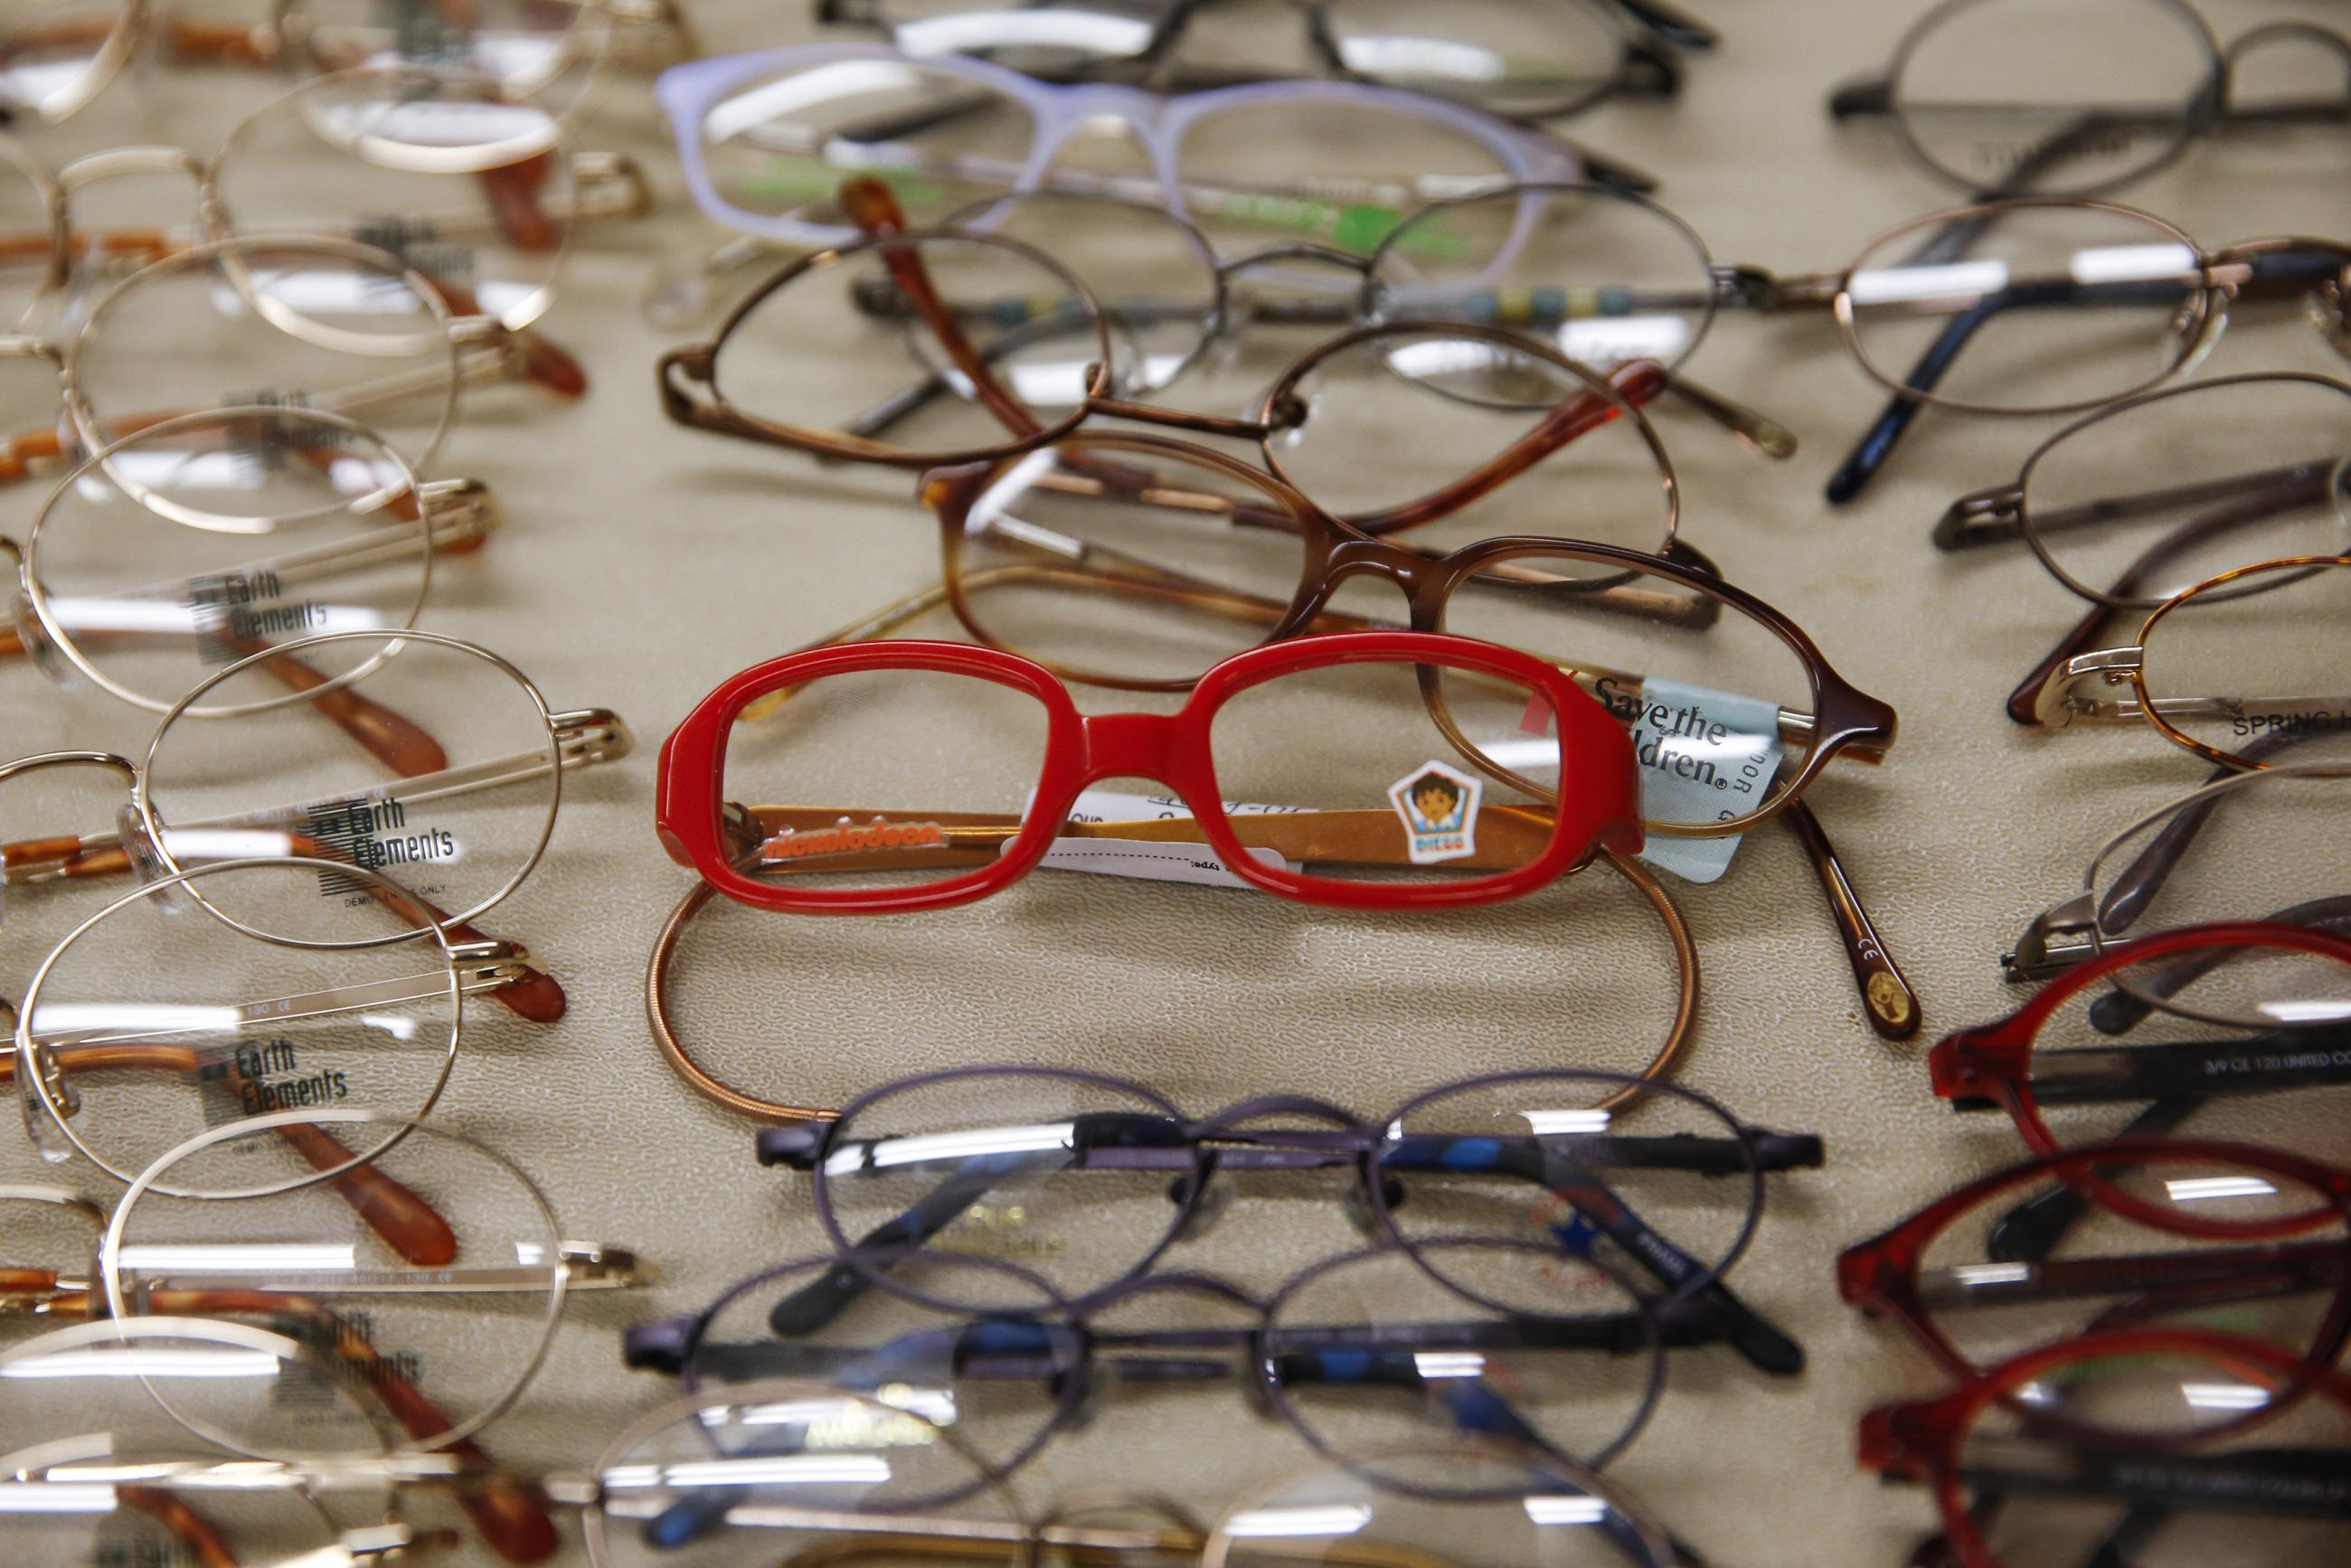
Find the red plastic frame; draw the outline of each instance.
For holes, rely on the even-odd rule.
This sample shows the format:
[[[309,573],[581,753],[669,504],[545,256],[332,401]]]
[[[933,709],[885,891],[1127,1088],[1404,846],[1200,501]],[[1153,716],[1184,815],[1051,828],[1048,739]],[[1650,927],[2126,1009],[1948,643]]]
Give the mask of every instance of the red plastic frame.
[[[2264,1342],[2206,1331],[2141,1329],[2089,1335],[2018,1357],[1982,1380],[1936,1400],[1881,1406],[1862,1417],[1857,1439],[1857,1462],[1868,1471],[1924,1483],[1933,1490],[1948,1542],[1962,1568],[2001,1568],[1972,1516],[1960,1475],[1959,1450],[1973,1423],[1992,1404],[2019,1407],[2016,1391],[2059,1370],[2098,1358],[2188,1354],[2233,1370],[2302,1382],[2307,1395],[2334,1401],[2351,1420],[2351,1378],[2335,1372],[2317,1373]],[[2241,1422],[2191,1437],[2104,1437],[2105,1447],[2150,1452],[2176,1450],[2243,1431]]]
[[[2274,1149],[2253,1145],[2172,1138],[2141,1138],[2092,1144],[1998,1171],[1962,1186],[1881,1235],[1846,1249],[1836,1260],[1840,1291],[1844,1301],[1872,1315],[1891,1315],[1941,1367],[1965,1381],[1992,1375],[1995,1369],[1977,1365],[1949,1340],[1919,1299],[1918,1276],[1925,1256],[1937,1239],[1960,1216],[2057,1181],[2078,1190],[2105,1189],[2092,1173],[2126,1159],[2153,1158],[2183,1166],[2217,1166],[2291,1179],[2328,1200],[2306,1212],[2231,1225],[2199,1226],[2178,1222],[2149,1226],[2150,1231],[2253,1243],[2286,1242],[2336,1221],[2351,1233],[2351,1172]],[[2313,1374],[2338,1355],[2351,1334],[2351,1293],[2339,1292],[2313,1340]],[[2094,1257],[2064,1260],[2080,1276],[2095,1276],[2101,1260]]]
[[[658,764],[655,829],[666,851],[731,900],[754,907],[795,913],[880,914],[946,907],[986,897],[1024,876],[1046,853],[1082,789],[1105,779],[1141,778],[1170,788],[1200,823],[1205,842],[1237,876],[1270,894],[1322,905],[1385,910],[1478,905],[1520,897],[1587,862],[1600,848],[1632,855],[1643,845],[1635,764],[1627,731],[1562,672],[1517,651],[1446,633],[1378,631],[1331,633],[1268,644],[1234,655],[1207,672],[1176,715],[1124,713],[1081,716],[1060,679],[1036,662],[998,650],[948,642],[886,640],[828,646],[780,657],[737,674],[704,698],[663,745]],[[1541,693],[1555,713],[1562,758],[1561,793],[1551,837],[1541,854],[1522,867],[1458,882],[1402,884],[1340,882],[1265,865],[1244,851],[1222,809],[1208,733],[1217,708],[1238,692],[1301,671],[1372,662],[1431,665],[1490,674]],[[920,885],[872,890],[795,888],[751,879],[729,863],[723,828],[726,737],[739,714],[760,696],[824,676],[879,669],[930,671],[987,679],[1033,695],[1046,709],[1049,726],[1040,779],[1026,819],[997,861],[971,872]]]
[[[1930,1049],[1928,1062],[1935,1094],[1944,1100],[1993,1099],[2007,1111],[2025,1143],[2036,1153],[2052,1155],[2064,1147],[2043,1120],[2031,1086],[2032,1056],[2037,1034],[2060,1008],[2117,970],[2181,952],[2220,946],[2266,947],[2314,954],[2351,965],[2351,940],[2312,927],[2271,923],[2245,922],[2182,926],[2115,946],[2053,980],[2022,1007],[2002,1019],[1954,1032]],[[2126,1195],[2099,1186],[2097,1199],[2130,1218],[2188,1234],[2204,1234],[2184,1227],[2178,1215],[2162,1220]]]

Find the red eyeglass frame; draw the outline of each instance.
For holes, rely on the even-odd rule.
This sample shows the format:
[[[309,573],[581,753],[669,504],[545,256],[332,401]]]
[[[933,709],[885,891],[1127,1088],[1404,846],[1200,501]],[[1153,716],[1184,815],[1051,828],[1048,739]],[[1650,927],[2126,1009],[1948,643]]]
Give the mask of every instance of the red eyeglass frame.
[[[1994,1100],[2008,1113],[2026,1145],[2037,1154],[2056,1155],[2065,1148],[2043,1121],[2031,1083],[2031,1067],[2036,1036],[2057,1009],[2116,971],[2177,953],[2217,946],[2237,946],[2307,953],[2351,965],[2351,940],[2315,927],[2262,922],[2231,922],[2177,927],[2112,947],[2050,981],[2032,999],[2003,1019],[1955,1031],[1931,1048],[1928,1061],[1934,1092],[1941,1100]],[[2160,1221],[2126,1195],[2101,1188],[2097,1199],[2130,1218],[2164,1228],[2181,1229],[2180,1217]]]
[[[1881,1406],[1866,1413],[1859,1422],[1856,1461],[1866,1471],[1924,1484],[1932,1491],[1944,1524],[1944,1539],[1961,1568],[2001,1568],[1970,1512],[1959,1452],[1975,1421],[1989,1405],[2017,1408],[2020,1390],[2056,1371],[2105,1357],[2181,1355],[2288,1380],[2302,1376],[2299,1393],[2289,1402],[2274,1402],[2253,1414],[2264,1420],[2312,1396],[2333,1401],[2351,1417],[2351,1377],[2326,1369],[2316,1373],[2265,1342],[2211,1331],[2148,1328],[2095,1333],[2022,1355],[1990,1375],[1936,1399]],[[2249,1423],[2241,1420],[2189,1436],[2098,1434],[2100,1446],[2126,1452],[2160,1454],[2241,1432]]]
[[[1040,664],[1004,651],[945,641],[882,640],[821,647],[769,660],[729,678],[697,705],[663,744],[657,766],[655,830],[665,850],[729,899],[753,907],[799,914],[883,914],[948,907],[985,897],[1020,879],[1045,856],[1083,788],[1106,779],[1142,778],[1167,786],[1193,814],[1210,850],[1239,878],[1274,895],[1330,906],[1388,911],[1478,905],[1519,898],[1586,863],[1603,848],[1629,856],[1643,847],[1636,766],[1627,731],[1561,671],[1512,649],[1444,633],[1369,630],[1303,637],[1244,651],[1208,670],[1176,713],[1081,716],[1065,685]],[[1241,691],[1303,671],[1365,663],[1423,664],[1482,673],[1534,690],[1549,702],[1558,723],[1562,789],[1549,841],[1538,857],[1514,869],[1458,882],[1403,884],[1337,882],[1262,864],[1245,850],[1226,817],[1210,753],[1209,728],[1217,707]],[[829,675],[894,668],[984,678],[1031,695],[1045,708],[1049,725],[1036,792],[1017,832],[995,861],[968,873],[914,886],[872,890],[791,888],[747,877],[729,860],[725,831],[724,761],[729,730],[747,706],[779,689]]]
[[[2055,1182],[2085,1194],[2110,1187],[2096,1174],[2121,1160],[2144,1156],[2188,1166],[2215,1166],[2288,1176],[2332,1200],[2333,1207],[2262,1220],[2194,1226],[2180,1213],[2150,1230],[2250,1243],[2283,1242],[2339,1220],[2351,1233],[2351,1172],[2276,1149],[2257,1145],[2173,1138],[2138,1138],[2091,1144],[1991,1173],[1954,1190],[1877,1237],[1848,1247],[1836,1260],[1842,1300],[1871,1317],[1890,1316],[1943,1369],[1966,1382],[1991,1376],[1997,1371],[1971,1361],[1947,1335],[1919,1296],[1919,1272],[1929,1249],[1954,1221],[2005,1195],[2020,1195]],[[2321,1359],[2308,1364],[2316,1374],[2351,1340],[2351,1290],[2339,1291],[2313,1340]],[[2066,1259],[2065,1266],[2082,1276],[2095,1277],[2099,1258]]]

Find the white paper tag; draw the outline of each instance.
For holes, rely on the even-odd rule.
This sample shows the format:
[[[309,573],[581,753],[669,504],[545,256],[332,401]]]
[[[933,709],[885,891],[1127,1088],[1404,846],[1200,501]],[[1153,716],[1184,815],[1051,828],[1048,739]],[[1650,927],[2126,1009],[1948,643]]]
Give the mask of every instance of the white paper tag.
[[[2069,259],[2068,272],[2074,281],[2086,285],[2123,282],[2192,279],[2198,277],[2200,265],[2192,248],[2172,242],[2096,247],[2075,252]]]
[[[387,274],[314,269],[253,269],[250,281],[255,292],[294,313],[327,312],[347,314],[419,316],[426,312],[426,303],[400,278]],[[225,280],[216,280],[208,291],[214,311],[225,319],[238,319],[249,314],[251,302],[240,289]]]
[[[1846,293],[1856,305],[1926,300],[1954,297],[1963,298],[1997,292],[2007,286],[2010,275],[2007,264],[1994,258],[1935,265],[1907,266],[1855,271],[1846,280]]]
[[[1057,838],[1039,863],[1043,867],[1140,879],[1228,888],[1247,888],[1250,885],[1224,866],[1205,845],[1092,838]],[[1270,848],[1246,850],[1259,862],[1274,869],[1297,870]]]
[[[1081,792],[1069,813],[1069,821],[1093,822],[1105,821],[1189,820],[1191,813],[1180,800],[1171,796],[1144,796],[1119,791],[1090,789]],[[1227,815],[1306,814],[1318,809],[1313,807],[1275,805],[1227,800],[1220,803]]]
[[[1587,365],[1614,366],[1635,359],[1649,359],[1669,363],[1677,360],[1687,346],[1688,327],[1678,316],[1583,317],[1562,323],[1557,339],[1563,352]]]
[[[1088,837],[1057,838],[1040,863],[1043,866],[1134,878],[1234,888],[1250,886],[1220,863],[1205,844]],[[1181,800],[1170,796],[1144,796],[1119,791],[1089,789],[1081,792],[1067,815],[1070,822],[1088,822],[1190,820],[1192,815]],[[1303,813],[1314,809],[1228,801],[1222,803],[1228,815]],[[1271,849],[1253,848],[1245,851],[1261,864],[1295,873],[1302,868]],[[1033,789],[1023,804],[1023,817],[1033,801]]]

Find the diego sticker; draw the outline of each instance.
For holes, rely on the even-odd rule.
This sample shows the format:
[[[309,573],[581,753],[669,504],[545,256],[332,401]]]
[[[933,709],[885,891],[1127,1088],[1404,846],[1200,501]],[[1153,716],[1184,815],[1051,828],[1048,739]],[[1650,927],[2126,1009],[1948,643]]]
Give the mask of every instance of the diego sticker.
[[[1475,826],[1482,797],[1482,779],[1433,759],[1389,788],[1388,798],[1407,828],[1409,858],[1413,864],[1430,864],[1466,858],[1475,853]]]

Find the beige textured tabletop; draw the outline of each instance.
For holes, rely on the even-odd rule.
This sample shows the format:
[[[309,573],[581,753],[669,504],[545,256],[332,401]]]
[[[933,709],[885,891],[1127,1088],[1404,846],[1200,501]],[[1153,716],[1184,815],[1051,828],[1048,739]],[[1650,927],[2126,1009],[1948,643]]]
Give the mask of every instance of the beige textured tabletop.
[[[1822,318],[1722,319],[1691,370],[1795,429],[1802,453],[1774,465],[1669,414],[1659,421],[1687,487],[1683,536],[1808,629],[1843,674],[1900,710],[1901,739],[1884,768],[1834,768],[1813,797],[1927,1011],[1917,1040],[1888,1045],[1866,1027],[1807,862],[1790,833],[1759,831],[1721,883],[1676,888],[1703,960],[1703,1006],[1682,1077],[1761,1124],[1823,1134],[1826,1168],[1772,1178],[1762,1230],[1734,1282],[1810,1352],[1802,1376],[1766,1379],[1719,1349],[1677,1354],[1658,1417],[1612,1473],[1725,1568],[1899,1563],[1929,1520],[1923,1496],[1882,1488],[1853,1465],[1855,1420],[1874,1403],[1939,1386],[1919,1354],[1836,1301],[1835,1251],[2019,1151],[2003,1118],[1956,1122],[1928,1090],[1925,1045],[2017,1003],[1996,962],[2030,915],[2068,892],[2106,832],[2200,780],[2199,766],[2147,732],[2032,735],[2007,721],[2000,701],[2076,606],[2022,550],[1938,556],[1927,531],[1950,497],[2004,478],[2054,422],[1928,415],[1863,504],[1829,508],[1822,482],[1882,402]],[[641,1292],[578,1300],[528,1396],[490,1435],[502,1459],[574,1466],[668,1386],[618,1364],[623,1323],[691,1310],[745,1271],[815,1249],[819,1231],[793,1179],[753,1162],[750,1127],[693,1095],[654,1051],[642,1001],[648,949],[689,879],[653,839],[651,789],[658,741],[719,680],[937,577],[935,530],[903,471],[820,470],[795,455],[677,429],[661,416],[651,367],[670,342],[638,309],[650,270],[720,237],[687,198],[646,77],[621,75],[583,141],[636,154],[658,189],[653,215],[587,235],[546,329],[588,367],[591,392],[567,407],[509,388],[472,401],[440,469],[487,478],[506,502],[507,527],[424,624],[481,642],[517,661],[559,707],[608,705],[637,729],[635,756],[574,779],[546,864],[486,925],[525,941],[569,991],[569,1013],[551,1029],[479,1011],[439,1116],[493,1143],[541,1181],[569,1234],[633,1246],[655,1274]],[[747,1085],[829,1103],[893,1075],[973,1061],[1069,1063],[1141,1079],[1196,1110],[1277,1091],[1321,1094],[1371,1115],[1443,1079],[1510,1066],[1633,1063],[1672,1006],[1663,946],[1622,886],[1595,873],[1509,906],[1406,919],[1322,911],[1238,891],[1045,874],[977,906],[886,920],[822,920],[715,906],[681,954],[679,1017],[713,1064]],[[1918,6],[1879,0],[1699,0],[1725,37],[1677,104],[1610,107],[1574,120],[1573,133],[1648,169],[1719,260],[1794,270],[1839,267],[1873,234],[1949,197],[1884,140],[1831,124],[1828,89],[1881,61]],[[1303,1450],[1230,1390],[1128,1391],[1019,1479],[1025,1496],[1110,1482],[1163,1488],[1207,1504]],[[2128,195],[2210,242],[2273,232],[2341,235],[2351,217],[2351,141],[2246,137],[2206,148]],[[1249,1187],[1182,1260],[1261,1291],[1351,1236],[1333,1204],[1264,1197]],[[152,721],[89,692],[62,696],[24,667],[0,672],[0,751],[142,747]],[[39,144],[51,156],[111,141],[200,140],[225,123],[226,98],[155,78]],[[2269,319],[2230,332],[2210,370],[2343,368],[2299,323]],[[705,0],[694,12],[714,54],[806,37],[805,6]],[[14,989],[57,929],[17,908],[0,935],[0,984]],[[0,1140],[0,1180],[56,1179],[13,1134]],[[2223,33],[2293,5],[2212,5]],[[0,503],[0,530],[27,519],[35,499],[21,489]]]

